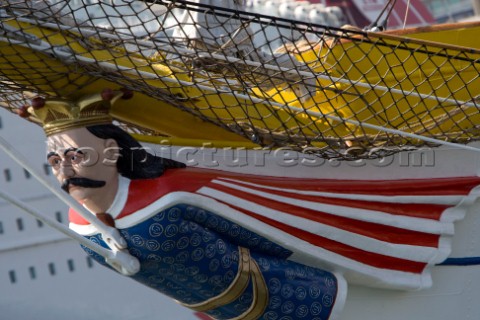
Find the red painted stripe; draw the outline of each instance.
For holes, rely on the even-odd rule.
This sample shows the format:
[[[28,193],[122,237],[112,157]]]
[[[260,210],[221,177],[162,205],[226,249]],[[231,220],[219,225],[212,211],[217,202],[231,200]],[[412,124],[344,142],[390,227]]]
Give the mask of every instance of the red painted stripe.
[[[328,192],[346,194],[389,195],[387,196],[403,195],[412,196],[419,195],[432,196],[455,195],[467,195],[472,189],[480,184],[480,177],[462,177],[448,178],[426,179],[392,180],[382,180],[378,181],[374,180],[334,180],[287,178],[283,177],[257,177],[244,175],[236,177],[236,179],[254,183],[286,189],[290,189],[307,191]]]
[[[427,264],[383,255],[362,250],[310,233],[259,215],[241,208],[236,207],[236,209],[248,215],[265,223],[312,244],[316,246],[343,256],[350,259],[355,260],[364,264],[377,268],[394,270],[419,274],[422,273]]]
[[[131,214],[141,209],[157,200],[166,194],[177,191],[193,192],[209,182],[217,176],[212,172],[204,172],[201,170],[197,170],[194,168],[186,168],[184,169],[179,169],[167,170],[161,177],[154,179],[142,179],[132,180],[129,190],[128,200],[122,212],[117,218],[118,219]]]
[[[226,180],[227,182],[252,189],[262,191],[281,196],[301,200],[339,206],[343,206],[361,209],[384,212],[394,215],[421,218],[435,220],[439,220],[444,210],[452,206],[444,205],[427,204],[405,203],[392,203],[373,201],[343,199],[300,194],[291,192],[268,189],[267,187],[255,186],[244,184],[239,181],[234,181]]]
[[[89,225],[90,223],[79,214],[75,211],[73,209],[69,208],[68,217],[69,215],[69,222],[79,225]]]
[[[337,216],[327,213],[319,211],[311,210],[290,204],[283,203],[257,195],[247,193],[224,186],[212,183],[209,187],[254,203],[260,205],[295,216],[303,218],[341,229],[385,242],[418,246],[431,247],[438,247],[439,236],[437,235],[388,226],[370,222],[360,221],[355,219]]]

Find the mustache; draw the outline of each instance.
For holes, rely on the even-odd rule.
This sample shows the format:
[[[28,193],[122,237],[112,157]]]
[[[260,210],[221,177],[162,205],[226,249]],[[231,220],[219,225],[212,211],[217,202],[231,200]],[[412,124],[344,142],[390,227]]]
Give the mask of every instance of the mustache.
[[[62,184],[61,187],[65,192],[69,193],[69,187],[70,185],[87,188],[98,188],[102,187],[106,185],[106,182],[104,181],[95,180],[86,178],[68,178],[70,179],[65,179]]]

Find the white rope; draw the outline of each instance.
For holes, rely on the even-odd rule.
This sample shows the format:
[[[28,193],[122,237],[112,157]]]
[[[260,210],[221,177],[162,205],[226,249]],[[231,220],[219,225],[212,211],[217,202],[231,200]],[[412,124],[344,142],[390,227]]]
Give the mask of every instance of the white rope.
[[[15,161],[33,176],[46,188],[54,194],[61,200],[78,213],[95,227],[102,236],[103,239],[111,249],[114,255],[126,255],[138,262],[136,258],[123,251],[128,245],[117,229],[106,225],[95,216],[74,200],[62,190],[58,185],[54,185],[35,170],[24,157],[24,156],[14,149],[4,138],[0,136],[0,148]],[[124,265],[121,265],[119,271],[127,275],[133,274],[137,272],[134,262],[130,262]],[[111,256],[103,256],[107,259],[111,260]]]
[[[112,251],[105,248],[98,244],[91,241],[75,232],[64,225],[44,215],[38,211],[17,198],[16,198],[1,190],[0,191],[0,197],[28,213],[44,223],[61,232],[67,236],[75,240],[81,244],[105,258],[106,262],[120,272],[126,275],[132,275],[129,270],[134,269],[134,265],[125,268],[124,266],[128,266],[132,263],[131,256],[123,251]]]
[[[403,28],[404,29],[406,28],[406,24],[407,24],[408,17],[410,6],[410,0],[408,0],[407,3],[405,15],[404,19]]]

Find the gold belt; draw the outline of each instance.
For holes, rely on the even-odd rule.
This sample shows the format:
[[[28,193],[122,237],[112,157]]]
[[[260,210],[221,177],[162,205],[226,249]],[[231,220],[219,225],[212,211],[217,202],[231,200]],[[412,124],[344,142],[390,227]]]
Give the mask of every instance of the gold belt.
[[[252,280],[253,294],[253,300],[251,306],[242,314],[237,317],[228,320],[256,320],[262,315],[266,308],[268,303],[268,289],[257,262],[251,258],[249,249],[241,247],[239,247],[239,264],[237,274],[230,286],[223,292],[216,296],[199,303],[191,304],[179,303],[182,305],[196,311],[203,312],[211,310],[230,304],[241,296],[246,289],[251,279]]]

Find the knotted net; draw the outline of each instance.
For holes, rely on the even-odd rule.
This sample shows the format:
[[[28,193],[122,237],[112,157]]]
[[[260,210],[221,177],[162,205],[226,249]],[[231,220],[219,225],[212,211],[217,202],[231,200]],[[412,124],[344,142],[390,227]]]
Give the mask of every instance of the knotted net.
[[[223,2],[227,9],[216,6],[220,1],[57,1],[10,1],[0,1],[0,106],[18,114],[33,96],[63,97],[82,92],[97,92],[108,86],[124,87],[154,100],[146,117],[169,117],[168,108],[173,107],[242,137],[263,147],[272,148],[284,147],[328,158],[351,160],[383,156],[406,149],[434,146],[443,141],[465,144],[479,139],[480,50],[467,43],[448,42],[460,38],[480,34],[480,25],[472,24],[456,29],[452,27],[418,29],[406,34],[364,32],[357,28],[348,26],[341,28],[273,17],[245,11],[240,1]],[[169,132],[141,121],[131,112],[125,115],[119,112],[118,120],[146,134],[175,136],[175,130]],[[189,138],[202,140],[204,131],[191,132]],[[181,116],[175,125],[184,126]]]

